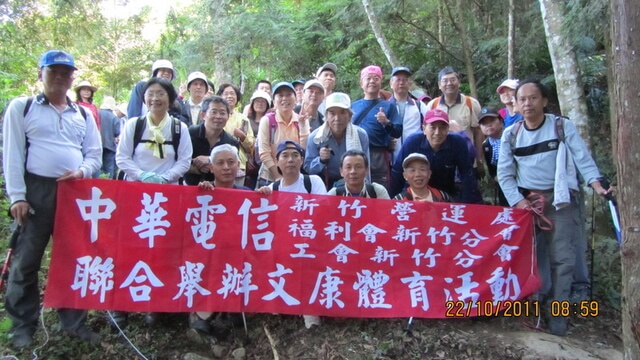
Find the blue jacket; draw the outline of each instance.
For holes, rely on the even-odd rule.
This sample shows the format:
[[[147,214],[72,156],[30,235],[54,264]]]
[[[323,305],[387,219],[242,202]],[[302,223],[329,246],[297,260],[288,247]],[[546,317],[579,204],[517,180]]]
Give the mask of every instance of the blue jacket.
[[[390,146],[391,138],[399,138],[402,134],[403,127],[401,119],[397,111],[396,105],[388,101],[380,99],[370,100],[361,99],[352,103],[351,109],[353,110],[352,123],[359,126],[365,130],[369,138],[370,148],[387,148]],[[386,116],[391,122],[388,126],[381,125],[377,120],[375,116],[378,112],[381,107]],[[365,109],[374,101],[379,101],[369,111],[358,124],[354,122]]]

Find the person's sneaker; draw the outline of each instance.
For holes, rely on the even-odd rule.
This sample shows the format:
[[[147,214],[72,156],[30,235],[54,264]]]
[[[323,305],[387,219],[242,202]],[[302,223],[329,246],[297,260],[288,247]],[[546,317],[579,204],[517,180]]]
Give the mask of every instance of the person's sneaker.
[[[11,340],[11,345],[14,349],[19,350],[29,346],[33,343],[33,335],[31,335],[27,333],[16,333],[18,334],[13,334],[13,336]]]
[[[313,326],[319,326],[321,323],[320,317],[319,316],[303,315],[304,320],[306,328],[309,329]]]
[[[550,333],[554,335],[561,336],[566,336],[568,331],[568,317],[550,317],[547,322],[548,328]]]
[[[73,330],[68,330],[67,333],[81,340],[94,345],[98,345],[100,342],[100,336],[85,325],[80,325],[77,329]]]
[[[117,330],[118,326],[121,330],[124,330],[128,324],[128,314],[127,312],[119,311],[113,311],[109,320],[112,327]]]

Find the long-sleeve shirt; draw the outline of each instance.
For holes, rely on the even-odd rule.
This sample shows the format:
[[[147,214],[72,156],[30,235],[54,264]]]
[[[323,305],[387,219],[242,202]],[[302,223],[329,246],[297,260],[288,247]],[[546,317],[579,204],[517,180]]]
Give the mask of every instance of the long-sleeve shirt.
[[[176,184],[180,178],[189,170],[192,154],[192,145],[187,126],[181,121],[180,140],[178,151],[178,158],[176,162],[174,148],[171,144],[163,145],[164,155],[162,159],[153,155],[153,150],[148,148],[146,142],[140,142],[135,149],[135,155],[133,152],[133,143],[136,123],[137,119],[130,119],[126,123],[122,132],[120,141],[116,153],[116,164],[126,175],[126,180],[135,181],[139,181],[140,177],[143,172],[152,172],[156,173],[165,179],[170,183]],[[171,128],[173,123],[170,118],[166,125],[162,130],[163,137],[167,140],[172,141],[172,135]],[[146,140],[152,137],[149,126],[145,126],[141,139]]]
[[[416,133],[406,139],[394,163],[392,170],[392,177],[391,194],[398,194],[403,188],[405,184],[402,165],[403,160],[410,154],[416,152],[426,155],[429,161],[432,174],[428,185],[451,194],[456,194],[455,183],[456,169],[459,173],[461,182],[459,198],[460,202],[470,203],[475,202],[474,195],[477,185],[466,141],[457,134],[449,134],[437,151],[432,148],[424,134]]]
[[[231,114],[223,130],[238,140],[240,147],[239,155],[240,161],[240,169],[245,170],[248,157],[252,155],[252,151],[254,147],[255,137],[249,120],[246,116],[239,112],[234,110]],[[236,127],[245,133],[245,137],[244,141],[241,141],[233,135]]]
[[[117,146],[114,139],[120,135],[121,127],[121,121],[111,110],[105,109],[100,110],[101,121],[102,125],[100,129],[102,144],[103,148],[115,152],[117,148]]]
[[[28,97],[15,98],[7,107],[3,122],[3,163],[7,189],[11,203],[26,199],[26,185],[24,179],[25,171],[43,177],[56,178],[71,170],[81,170],[86,179],[101,168],[102,150],[100,135],[91,111],[86,111],[86,120],[76,103],[67,98],[67,106],[61,113],[50,103],[43,94],[39,94],[34,100],[26,116],[23,113]]]
[[[514,135],[518,122],[504,130],[501,141],[497,173],[500,186],[503,191],[508,202],[512,207],[524,198],[517,188],[536,190],[552,190],[555,185],[555,177],[557,150],[559,143],[555,121],[555,116],[551,114],[545,114],[545,118],[542,124],[536,129],[527,129],[524,123]],[[565,135],[564,142],[572,156],[575,165],[585,181],[590,184],[598,180],[600,174],[590,153],[574,124],[570,121],[564,120],[563,126]],[[516,134],[516,139],[512,146],[512,138]]]
[[[402,136],[403,127],[401,119],[397,111],[396,105],[388,101],[379,99],[371,100],[360,99],[352,103],[351,109],[353,110],[352,123],[359,126],[365,130],[369,138],[370,148],[388,148],[391,143],[391,138],[398,138]],[[390,122],[388,125],[384,126],[377,121],[376,115],[381,107],[387,118]],[[366,114],[358,124],[354,122],[359,118],[361,113],[369,107],[374,102],[376,103]]]

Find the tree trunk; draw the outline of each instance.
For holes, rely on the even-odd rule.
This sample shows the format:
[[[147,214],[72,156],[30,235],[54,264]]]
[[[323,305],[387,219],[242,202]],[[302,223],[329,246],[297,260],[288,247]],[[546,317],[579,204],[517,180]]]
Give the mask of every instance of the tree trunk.
[[[588,143],[589,136],[588,131],[588,116],[586,98],[581,82],[576,54],[567,40],[562,34],[566,14],[564,2],[555,0],[539,0],[548,46],[554,70],[559,103],[562,114],[570,118],[576,125],[583,139]]]
[[[384,34],[383,33],[376,16],[370,4],[369,0],[361,0],[373,31],[376,38],[381,47],[382,50],[391,66],[391,67],[395,67],[401,65],[396,55],[389,45]]]
[[[457,27],[459,31],[462,48],[464,57],[464,61],[467,74],[468,81],[470,88],[471,96],[477,99],[478,97],[477,89],[474,70],[473,63],[471,57],[471,51],[467,34],[466,29],[464,18],[464,14],[466,9],[464,0],[456,0],[457,19],[458,17]]]
[[[640,359],[640,276],[640,215],[637,205],[640,201],[640,178],[636,172],[640,164],[640,143],[636,138],[640,130],[640,69],[637,65],[640,61],[640,3],[636,0],[612,0],[611,7],[612,62],[610,62],[612,78],[610,90],[611,108],[611,119],[617,119],[617,148],[615,152],[617,158],[618,196],[621,219],[622,239],[621,257],[622,263],[622,326],[625,354],[624,359]]]
[[[514,4],[514,0],[509,0],[508,17],[508,48],[507,71],[507,78],[512,79],[514,78],[515,58],[514,54],[515,34]]]
[[[438,32],[438,40],[440,44],[444,44],[445,43],[444,34],[444,21],[443,12],[444,14],[442,0],[440,0],[438,4],[437,10]],[[442,49],[439,52],[439,59],[442,64],[442,62],[446,55]]]

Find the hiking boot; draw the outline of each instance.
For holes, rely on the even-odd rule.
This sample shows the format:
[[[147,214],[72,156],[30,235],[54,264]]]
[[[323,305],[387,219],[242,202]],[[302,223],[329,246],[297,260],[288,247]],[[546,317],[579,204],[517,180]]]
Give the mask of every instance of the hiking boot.
[[[116,331],[119,327],[122,330],[124,330],[128,324],[128,314],[127,312],[119,311],[113,311],[112,313],[111,311],[110,323],[111,327],[115,329]]]
[[[195,313],[193,313],[189,315],[189,325],[190,329],[192,329],[204,334],[210,334],[211,332],[211,327],[209,321],[201,318]]]
[[[568,317],[550,317],[547,322],[549,332],[554,335],[561,336],[566,336],[568,331]]]
[[[11,347],[17,350],[20,350],[26,347],[29,347],[33,342],[33,335],[25,332],[19,332],[21,333],[17,333],[13,334],[13,336],[11,340]]]
[[[90,328],[83,324],[78,327],[77,329],[73,330],[67,330],[68,334],[88,343],[92,345],[98,345],[100,342],[100,337],[97,333],[93,332]]]
[[[581,302],[590,300],[590,288],[587,286],[582,286],[578,287],[572,288],[569,300],[572,303],[580,304]]]

